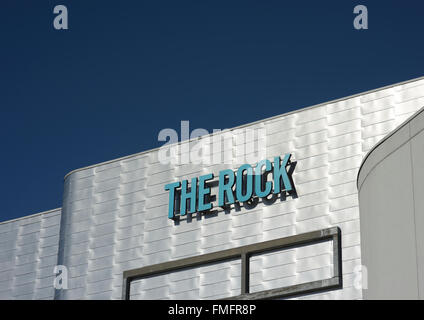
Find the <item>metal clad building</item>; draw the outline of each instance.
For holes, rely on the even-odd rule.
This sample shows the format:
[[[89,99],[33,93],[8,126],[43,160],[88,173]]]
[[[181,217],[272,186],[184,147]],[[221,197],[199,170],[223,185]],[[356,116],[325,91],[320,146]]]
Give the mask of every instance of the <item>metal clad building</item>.
[[[220,153],[231,153],[230,162],[217,164],[162,164],[159,160],[160,148],[72,171],[65,177],[62,209],[0,223],[0,299],[121,299],[125,297],[133,299],[214,299],[244,296],[254,298],[280,288],[298,289],[296,297],[304,299],[360,299],[368,297],[355,282],[362,269],[361,226],[357,185],[358,171],[365,156],[378,142],[424,106],[424,81],[422,78],[318,105],[182,143],[192,147],[200,142],[209,145],[213,139],[224,138]],[[163,188],[167,184],[213,173],[216,178],[223,169],[237,170],[255,151],[251,146],[266,147],[264,158],[271,160],[275,157],[290,153],[296,165],[292,174],[297,196],[288,195],[270,202],[260,201],[251,207],[243,204],[224,211],[214,202],[215,213],[187,215],[185,219],[173,220],[168,218],[169,192]],[[53,287],[54,265],[64,265],[68,270],[68,288],[54,291]],[[134,270],[146,272],[148,267],[159,272],[143,277],[124,278]],[[272,245],[270,240],[301,244],[282,246],[260,251],[256,248]],[[194,264],[193,258],[215,259],[224,250],[229,258]],[[265,138],[246,135],[248,129],[262,129],[266,133]],[[171,269],[177,262],[188,263],[185,267]],[[211,185],[212,194],[217,195],[217,185]],[[302,284],[320,285],[312,290]],[[246,263],[246,250],[250,250]],[[235,253],[240,247],[240,257]]]

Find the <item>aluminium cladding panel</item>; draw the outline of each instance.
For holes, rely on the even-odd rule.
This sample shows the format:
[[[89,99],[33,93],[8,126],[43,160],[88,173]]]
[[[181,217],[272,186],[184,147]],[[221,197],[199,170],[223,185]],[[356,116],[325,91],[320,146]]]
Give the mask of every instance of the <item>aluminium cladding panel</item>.
[[[355,278],[360,272],[361,261],[359,212],[356,185],[357,170],[365,153],[383,137],[422,106],[424,98],[424,79],[324,104],[230,130],[225,136],[221,151],[226,164],[161,164],[158,160],[158,149],[76,171],[66,177],[60,240],[59,263],[69,267],[69,289],[56,292],[57,299],[121,299],[123,272],[132,269],[255,243],[335,226],[340,227],[342,234],[343,289],[302,297],[307,298],[319,298],[362,299],[362,290],[353,288]],[[210,173],[217,175],[221,169],[237,169],[243,162],[254,164],[251,145],[246,130],[256,128],[266,129],[266,138],[260,140],[259,146],[267,146],[264,158],[271,159],[291,152],[297,164],[293,176],[298,195],[296,199],[289,197],[284,201],[277,200],[272,204],[259,203],[253,208],[232,209],[229,213],[219,211],[209,216],[196,216],[176,222],[167,218],[168,194],[164,189],[165,184]],[[308,281],[311,277],[326,277],[327,252],[294,250],[289,257],[292,268],[287,269],[287,277],[293,277],[299,283]],[[148,288],[155,296],[170,299],[177,299],[182,289],[178,287],[178,279],[169,277],[167,282],[151,281]],[[265,255],[254,262],[264,267],[255,273],[255,279],[263,279],[265,288],[267,279],[274,279],[272,273],[279,270],[275,265],[268,267]],[[214,140],[205,137],[186,143],[193,147],[199,142],[207,144]],[[200,275],[196,273],[184,283],[196,284]],[[235,287],[228,285],[226,293],[229,297]],[[211,137],[219,138],[225,134],[219,133]],[[145,297],[145,293],[139,292],[137,297]],[[312,258],[321,254],[322,258]]]
[[[57,255],[58,251],[60,222],[61,211],[60,208],[38,214],[0,223],[0,299],[46,299],[50,300],[54,298],[54,289],[53,285],[54,277],[54,269],[57,264]]]

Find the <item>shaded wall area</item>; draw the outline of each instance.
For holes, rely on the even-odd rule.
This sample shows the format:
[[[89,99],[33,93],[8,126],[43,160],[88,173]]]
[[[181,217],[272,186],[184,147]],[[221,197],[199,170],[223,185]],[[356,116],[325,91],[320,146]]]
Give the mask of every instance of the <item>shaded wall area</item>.
[[[360,215],[362,263],[368,268],[368,289],[363,291],[364,299],[424,299],[424,109],[421,109],[373,148],[368,154],[362,163],[358,176],[358,184]]]

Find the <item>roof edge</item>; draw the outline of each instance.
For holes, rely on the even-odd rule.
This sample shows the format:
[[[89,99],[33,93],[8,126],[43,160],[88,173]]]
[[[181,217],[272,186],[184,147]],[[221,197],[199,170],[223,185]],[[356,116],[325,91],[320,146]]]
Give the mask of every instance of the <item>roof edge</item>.
[[[406,84],[422,80],[424,79],[424,75],[416,78],[381,87],[363,92],[340,98],[328,101],[314,105],[298,109],[274,116],[248,123],[238,126],[223,130],[219,133],[222,133],[242,128],[266,121],[274,120],[280,117],[308,110],[332,103],[336,103],[341,101],[350,99],[367,94],[373,93],[379,91]],[[73,173],[81,171],[103,165],[109,164],[115,162],[125,160],[134,157],[143,155],[160,149],[160,146],[155,148],[149,149],[141,152],[125,156],[110,160],[87,166],[76,169],[69,172],[64,176],[64,180]],[[213,135],[215,133],[210,133],[201,137],[205,137]],[[191,141],[194,139],[190,139],[187,141]]]
[[[63,207],[59,207],[57,208],[48,210],[37,213],[24,216],[8,220],[2,221],[0,221],[0,225],[3,224],[14,222],[20,220],[46,214],[56,211],[63,209],[61,208]]]

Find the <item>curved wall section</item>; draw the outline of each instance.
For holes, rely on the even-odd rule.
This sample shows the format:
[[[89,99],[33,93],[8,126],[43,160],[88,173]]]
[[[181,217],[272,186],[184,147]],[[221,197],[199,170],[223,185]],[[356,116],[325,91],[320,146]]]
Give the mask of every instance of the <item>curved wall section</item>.
[[[364,299],[424,299],[424,109],[421,109],[371,150],[364,160],[360,169],[357,182],[359,195],[362,263],[368,268],[368,289],[363,291]]]

